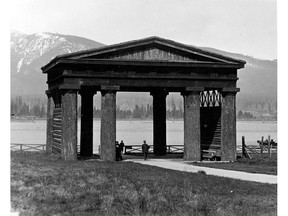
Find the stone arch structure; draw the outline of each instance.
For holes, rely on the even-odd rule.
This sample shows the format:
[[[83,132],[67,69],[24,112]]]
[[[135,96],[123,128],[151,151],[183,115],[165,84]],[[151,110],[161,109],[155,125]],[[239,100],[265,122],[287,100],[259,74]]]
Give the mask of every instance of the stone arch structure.
[[[154,155],[166,155],[166,96],[171,92],[180,92],[184,99],[184,154],[183,159],[187,161],[201,161],[201,150],[208,150],[213,147],[218,148],[222,161],[234,161],[236,157],[236,94],[239,90],[237,86],[237,70],[244,67],[245,61],[239,60],[173,41],[157,37],[150,37],[142,39],[69,54],[57,56],[41,69],[47,76],[48,89],[46,93],[48,98],[47,115],[47,152],[60,155],[67,160],[77,158],[77,95],[80,94],[82,99],[80,151],[81,156],[91,156],[93,152],[93,94],[101,93],[101,156],[102,160],[115,161],[116,121],[116,96],[118,91],[149,92],[153,97],[153,139]]]

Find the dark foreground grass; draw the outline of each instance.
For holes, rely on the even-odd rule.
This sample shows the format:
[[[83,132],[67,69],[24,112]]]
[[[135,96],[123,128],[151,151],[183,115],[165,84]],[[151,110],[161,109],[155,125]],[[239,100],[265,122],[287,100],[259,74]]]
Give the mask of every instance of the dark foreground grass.
[[[277,203],[277,186],[265,184],[248,182],[205,175],[205,173],[188,173],[175,171],[128,162],[71,161],[64,161],[55,157],[47,156],[43,153],[11,152],[11,202],[12,210],[21,212],[21,215],[108,215],[209,215],[217,216],[248,215],[276,215]]]
[[[193,165],[209,167],[214,168],[231,170],[242,171],[252,173],[266,174],[277,175],[277,154],[273,154],[272,153],[271,158],[267,154],[263,154],[262,156],[259,154],[252,154],[252,159],[244,158],[238,158],[236,162],[230,163],[210,163],[205,162],[201,163],[192,163]]]

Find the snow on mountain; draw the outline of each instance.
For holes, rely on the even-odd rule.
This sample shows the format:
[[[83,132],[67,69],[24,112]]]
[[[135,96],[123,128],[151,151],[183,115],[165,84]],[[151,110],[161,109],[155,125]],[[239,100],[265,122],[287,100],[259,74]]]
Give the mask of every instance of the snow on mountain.
[[[20,59],[17,65],[17,73],[20,72],[23,65],[29,65],[33,62],[38,60],[42,56],[47,53],[54,51],[55,55],[51,55],[49,60],[60,54],[69,53],[87,49],[91,48],[91,40],[88,44],[85,40],[79,42],[67,37],[68,36],[52,33],[39,33],[28,35],[23,34],[14,31],[11,35],[11,42],[10,46],[11,48],[11,52],[17,53],[17,54]],[[101,46],[102,44],[95,42],[95,47]]]
[[[46,76],[42,74],[41,67],[48,63],[53,58],[58,55],[74,52],[87,49],[96,48],[104,45],[95,41],[80,37],[68,35],[64,35],[55,33],[38,33],[29,35],[21,32],[15,31],[11,31],[11,40],[10,44],[11,52],[11,94],[14,95],[43,95],[47,87],[46,80]],[[244,95],[253,95],[256,99],[260,97],[268,97],[277,99],[277,60],[263,60],[240,54],[227,52],[211,48],[204,47],[203,49],[238,59],[242,59],[247,62],[244,69],[239,70],[238,74],[239,80],[237,83],[241,90],[238,94],[236,98],[247,97]]]
[[[79,51],[103,46],[103,44],[84,38],[69,35],[65,35],[54,33],[44,32],[46,33],[37,33],[29,35],[18,31],[13,30],[11,33],[10,43],[11,57],[11,95],[20,94],[34,94],[39,92],[39,94],[44,92],[46,88],[46,77],[42,73],[40,68],[46,64],[57,55]]]

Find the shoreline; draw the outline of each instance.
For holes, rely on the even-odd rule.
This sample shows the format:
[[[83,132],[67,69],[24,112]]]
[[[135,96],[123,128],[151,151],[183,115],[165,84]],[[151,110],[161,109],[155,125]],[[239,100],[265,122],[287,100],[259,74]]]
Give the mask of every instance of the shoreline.
[[[16,117],[18,118],[12,117],[14,118],[10,118],[10,122],[18,122],[41,121],[46,121],[46,118],[41,118],[23,117]],[[237,119],[236,122],[254,122],[271,123],[276,123],[277,125],[277,120],[265,120],[249,119]],[[116,119],[116,121],[128,121],[132,122],[139,121],[153,121],[153,119],[151,118],[144,118],[142,119]],[[176,122],[183,121],[183,119],[166,119],[166,121],[171,121]],[[99,118],[93,118],[93,121],[101,121],[101,119]],[[81,120],[81,118],[78,118],[78,120]]]

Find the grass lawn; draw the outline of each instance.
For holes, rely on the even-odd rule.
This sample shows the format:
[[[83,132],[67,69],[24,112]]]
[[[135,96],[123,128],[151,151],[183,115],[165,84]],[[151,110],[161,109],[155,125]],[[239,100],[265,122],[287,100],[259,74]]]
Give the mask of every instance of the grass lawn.
[[[238,158],[236,162],[230,163],[205,163],[207,162],[199,163],[191,163],[194,165],[208,167],[222,169],[241,171],[252,173],[257,173],[266,174],[277,175],[277,154],[272,154],[271,158],[266,154],[261,155],[255,154],[251,154],[252,158],[253,159],[243,158]]]
[[[23,215],[108,215],[209,215],[217,216],[246,215],[277,215],[277,185],[262,184],[212,176],[208,176],[203,173],[190,173],[175,171],[128,162],[73,161],[64,161],[56,157],[48,156],[44,153],[20,152],[11,152],[11,206],[13,211],[18,211]]]

